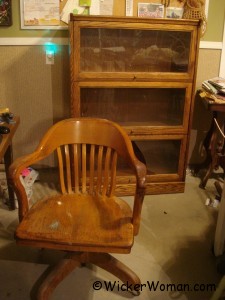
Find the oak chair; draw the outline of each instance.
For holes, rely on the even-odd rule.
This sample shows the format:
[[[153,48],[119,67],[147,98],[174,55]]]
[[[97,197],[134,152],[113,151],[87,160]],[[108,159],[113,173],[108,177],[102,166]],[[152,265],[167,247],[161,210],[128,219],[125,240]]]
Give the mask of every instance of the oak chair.
[[[133,271],[108,253],[130,253],[133,244],[134,236],[138,234],[141,215],[141,210],[145,192],[145,183],[146,167],[135,156],[130,139],[124,130],[117,124],[107,120],[86,118],[72,118],[58,122],[47,131],[36,150],[31,154],[17,159],[10,167],[10,179],[17,196],[19,207],[19,224],[15,233],[16,243],[36,247],[54,249],[65,251],[65,258],[60,261],[42,283],[37,291],[37,299],[49,299],[56,286],[75,268],[86,263],[93,263],[117,276],[122,282],[134,285],[140,283],[140,279]],[[49,156],[53,152],[57,152],[59,174],[60,192],[54,195],[48,196],[38,201],[30,207],[25,190],[20,180],[21,171],[26,168]],[[136,189],[132,209],[126,201],[115,196],[117,160],[119,156],[125,159],[132,169],[136,177]]]

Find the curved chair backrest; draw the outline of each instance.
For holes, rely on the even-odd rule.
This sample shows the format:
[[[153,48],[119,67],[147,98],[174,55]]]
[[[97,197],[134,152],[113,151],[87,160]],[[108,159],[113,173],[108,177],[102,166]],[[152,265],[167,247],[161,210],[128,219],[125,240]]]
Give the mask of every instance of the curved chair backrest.
[[[114,194],[116,174],[117,158],[118,153],[133,167],[136,161],[131,142],[126,133],[122,128],[115,123],[101,119],[82,118],[78,119],[66,119],[52,126],[44,136],[36,151],[39,153],[39,159],[48,155],[55,150],[57,150],[60,173],[61,193],[70,193],[75,192],[97,194],[104,196],[111,196]]]

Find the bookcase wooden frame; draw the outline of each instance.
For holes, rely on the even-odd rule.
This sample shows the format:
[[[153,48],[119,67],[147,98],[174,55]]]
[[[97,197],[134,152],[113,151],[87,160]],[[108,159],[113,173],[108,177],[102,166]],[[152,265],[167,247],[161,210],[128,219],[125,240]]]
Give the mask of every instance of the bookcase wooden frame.
[[[71,15],[70,26],[70,53],[71,75],[71,116],[77,117],[82,116],[94,117],[98,116],[116,121],[124,126],[135,146],[143,148],[148,170],[147,181],[147,194],[154,194],[184,192],[192,116],[194,104],[195,87],[200,31],[200,22],[196,20],[174,19],[148,19],[132,17],[75,16]],[[188,49],[187,60],[184,71],[168,69],[159,70],[161,65],[157,66],[158,56],[154,57],[156,70],[136,70],[131,68],[127,70],[126,62],[127,57],[133,58],[139,48],[129,47],[129,51],[125,48],[125,52],[119,62],[118,57],[114,52],[116,63],[126,67],[122,70],[116,70],[113,60],[108,59],[108,64],[112,70],[104,70],[104,59],[96,59],[97,55],[82,55],[88,51],[96,51],[92,53],[102,53],[109,48],[97,46],[99,39],[91,35],[87,41],[85,35],[90,30],[95,30],[91,33],[101,32],[103,36],[112,33],[107,45],[123,46],[117,44],[118,39],[126,40],[126,36],[122,39],[124,33],[128,32],[131,44],[137,43],[135,36],[141,34],[147,36],[152,34],[161,37],[186,35],[189,37],[186,47]],[[134,186],[134,179],[121,169],[121,173],[117,177],[117,195],[127,195],[133,193]],[[181,102],[173,99],[177,95],[174,91],[181,91],[184,95]],[[140,94],[139,102],[135,103],[133,99]],[[164,46],[156,48],[160,51],[164,51]],[[130,105],[124,106],[127,100]],[[138,117],[132,112],[137,111]],[[124,120],[121,112],[124,111]],[[91,68],[86,68],[89,63]],[[143,63],[140,68],[145,68]],[[163,172],[157,172],[157,168]],[[143,114],[138,111],[142,109]],[[108,95],[112,95],[111,99]]]

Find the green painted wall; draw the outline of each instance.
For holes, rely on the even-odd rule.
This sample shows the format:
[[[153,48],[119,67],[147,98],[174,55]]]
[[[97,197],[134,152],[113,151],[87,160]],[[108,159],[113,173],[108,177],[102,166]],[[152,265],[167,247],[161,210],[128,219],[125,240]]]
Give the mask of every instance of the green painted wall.
[[[68,37],[68,30],[27,30],[21,29],[20,20],[20,0],[12,0],[12,11],[13,25],[9,27],[0,27],[0,37]],[[209,4],[208,21],[207,30],[202,40],[205,41],[221,42],[223,38],[224,19],[225,9],[225,0],[209,0]]]
[[[201,39],[204,41],[221,42],[223,39],[223,32],[225,16],[225,1],[223,0],[209,0],[208,20],[207,21],[207,30],[203,38]]]

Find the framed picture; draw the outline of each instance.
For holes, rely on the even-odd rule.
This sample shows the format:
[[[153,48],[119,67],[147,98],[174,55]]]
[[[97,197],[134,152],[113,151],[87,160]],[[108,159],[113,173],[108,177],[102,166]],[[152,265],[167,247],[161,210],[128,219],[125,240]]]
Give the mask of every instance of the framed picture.
[[[173,7],[167,7],[166,10],[166,18],[174,18],[178,19],[182,18],[183,14],[183,8]]]
[[[62,8],[64,7],[68,0],[37,0],[39,1],[33,0],[20,0],[20,8],[21,28],[24,29],[64,29],[68,28],[67,24],[61,21],[60,14],[61,16]]]
[[[0,0],[0,26],[11,26],[12,24],[12,13],[11,0]]]
[[[138,17],[153,18],[163,18],[164,16],[164,5],[160,4],[152,3],[138,3]]]
[[[68,26],[70,13],[87,15],[88,14],[98,15],[101,14],[109,15],[112,7],[113,0],[105,0],[104,4],[99,0],[20,0],[20,7],[21,29],[50,29],[54,30],[63,29],[67,30]]]

